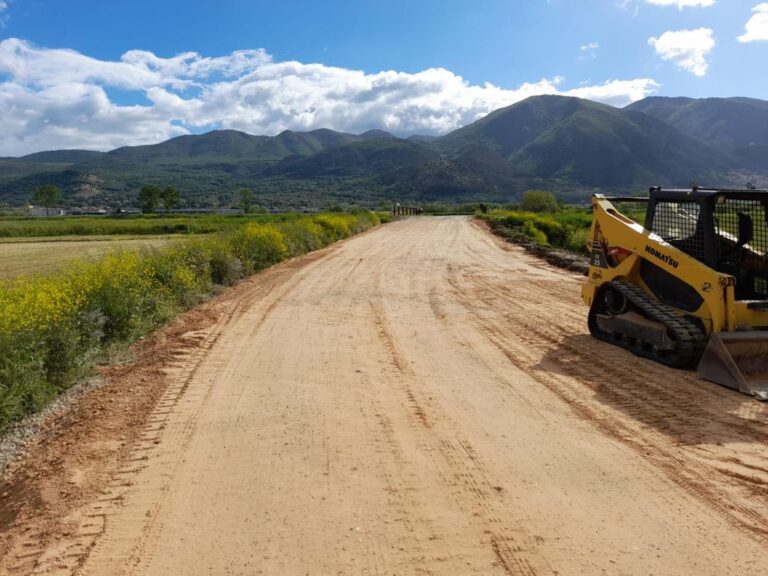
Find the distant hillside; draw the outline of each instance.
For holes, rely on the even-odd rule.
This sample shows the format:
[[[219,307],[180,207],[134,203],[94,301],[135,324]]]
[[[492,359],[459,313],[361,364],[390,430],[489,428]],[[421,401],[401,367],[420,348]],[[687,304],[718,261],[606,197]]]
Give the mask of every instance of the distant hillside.
[[[65,164],[71,164],[85,162],[97,159],[103,156],[104,152],[93,151],[72,149],[73,150],[61,150],[47,151],[30,154],[22,157],[19,159],[27,162]]]
[[[336,146],[358,140],[360,137],[324,129],[304,133],[289,131],[285,131],[275,137],[263,136],[255,136],[235,130],[219,130],[200,135],[189,135],[177,137],[155,145],[124,147],[111,151],[99,160],[105,161],[114,160],[155,164],[196,164],[230,162],[266,163],[275,162],[289,156],[314,154],[329,146]]]
[[[423,135],[412,135],[407,137],[408,140],[418,142],[432,142],[436,141],[439,137],[435,136]]]
[[[217,130],[205,134],[181,136],[155,145],[122,147],[106,153],[72,150],[42,152],[19,158],[0,158],[0,202],[19,204],[26,202],[37,187],[47,183],[62,187],[68,205],[135,206],[139,189],[146,184],[177,187],[186,206],[232,206],[241,187],[253,188],[258,203],[277,208],[324,207],[338,202],[369,205],[397,200],[488,201],[511,202],[528,188],[544,188],[570,200],[586,200],[593,191],[635,192],[656,184],[683,186],[692,180],[713,185],[743,185],[748,179],[759,183],[768,176],[768,102],[743,98],[697,100],[685,98],[649,98],[622,109],[577,98],[538,95],[500,110],[440,138],[415,136],[404,139],[378,129],[355,135],[324,129],[307,132],[286,131],[274,136],[256,136],[233,130]]]
[[[475,156],[469,153],[458,158],[452,159],[442,158],[421,164],[401,167],[379,176],[376,181],[382,185],[390,198],[416,199],[426,201],[455,202],[487,201],[500,202],[512,202],[525,190],[535,187],[542,187],[543,183],[521,172],[507,162],[501,161],[496,157],[482,154]],[[560,193],[560,187],[552,189]]]
[[[472,151],[477,156],[498,156],[517,168],[519,172],[545,181],[549,180],[582,188],[616,187],[621,189],[644,188],[648,181],[665,185],[712,178],[715,172],[727,170],[729,164],[713,150],[650,116],[581,99],[556,96],[531,97],[508,108],[498,110],[471,125],[451,133],[438,141],[438,146],[449,155],[460,157]]]
[[[482,148],[503,158],[507,158],[582,108],[587,101],[578,99],[554,96],[539,96],[529,98],[511,106],[497,110],[472,124],[459,129],[439,139],[437,143],[440,149],[449,155],[456,156]]]
[[[643,189],[648,181],[663,185],[687,184],[690,180],[709,181],[719,171],[727,170],[729,164],[713,150],[652,117],[632,111],[626,111],[584,100],[569,103],[572,112],[551,127],[539,134],[511,157],[512,162],[529,169],[538,178],[578,183],[582,186],[598,188],[607,187]],[[555,116],[559,116],[563,106],[558,104]]]
[[[768,156],[768,102],[762,100],[746,98],[709,98],[703,99],[650,97],[630,105],[625,109],[642,112],[664,122],[691,137],[715,149],[732,155],[744,166],[761,169],[765,169]]]
[[[70,168],[63,169],[59,166],[57,170],[50,169],[46,171],[40,170],[17,177],[8,178],[4,172],[0,182],[0,199],[12,205],[24,205],[29,203],[32,193],[42,185],[54,184],[64,191],[65,197],[72,201],[65,203],[77,205],[91,204],[90,199],[96,199],[99,205],[112,203],[108,194],[103,195],[100,188],[89,188],[89,182],[99,181],[98,177]]]
[[[309,179],[332,176],[343,177],[371,175],[389,171],[411,165],[418,165],[440,158],[439,153],[427,145],[396,138],[390,135],[389,137],[365,140],[325,149],[316,154],[304,157],[291,157],[263,171],[262,176],[283,176]]]
[[[397,139],[394,135],[386,131],[377,129],[372,129],[360,134],[358,138],[363,140],[384,139]]]

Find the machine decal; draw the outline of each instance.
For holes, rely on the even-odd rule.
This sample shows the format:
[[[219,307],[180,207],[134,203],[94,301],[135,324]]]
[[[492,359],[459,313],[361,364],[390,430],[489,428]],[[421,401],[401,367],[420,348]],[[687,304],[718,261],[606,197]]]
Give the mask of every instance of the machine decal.
[[[604,250],[600,248],[593,248],[590,262],[591,266],[603,268],[608,268],[608,265]]]
[[[646,245],[645,251],[665,263],[672,266],[674,268],[678,268],[680,263],[671,256],[664,254],[653,247]]]

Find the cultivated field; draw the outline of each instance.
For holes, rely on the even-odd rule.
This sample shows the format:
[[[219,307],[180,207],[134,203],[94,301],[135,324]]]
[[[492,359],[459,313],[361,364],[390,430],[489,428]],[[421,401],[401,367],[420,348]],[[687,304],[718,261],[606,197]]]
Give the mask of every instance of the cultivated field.
[[[672,370],[590,338],[578,289],[583,276],[553,268],[493,236],[468,218],[408,218],[271,268],[189,312],[136,348],[137,364],[104,371],[108,383],[90,395],[33,450],[18,474],[1,487],[0,573],[158,576],[171,574],[476,575],[764,576],[768,571],[768,405],[698,379],[694,373]]]
[[[184,234],[204,234],[236,229],[246,223],[276,223],[301,218],[302,214],[288,213],[279,215],[257,214],[245,216],[232,216],[209,214],[190,216],[159,215],[123,216],[58,217],[46,218],[30,218],[8,217],[0,218],[0,238],[46,237],[59,236],[124,236]]]
[[[56,237],[0,239],[0,279],[12,278],[20,275],[48,273],[60,270],[74,259],[93,259],[115,250],[129,250],[147,248],[158,248],[167,246],[179,237],[171,236],[158,236],[128,237],[120,236],[106,237],[56,236]]]

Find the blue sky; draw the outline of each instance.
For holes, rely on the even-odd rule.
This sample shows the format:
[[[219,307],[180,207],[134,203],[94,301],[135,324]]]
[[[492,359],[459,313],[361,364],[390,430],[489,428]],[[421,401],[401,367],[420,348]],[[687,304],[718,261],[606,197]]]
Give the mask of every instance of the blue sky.
[[[459,0],[321,1],[157,1],[0,0],[0,129],[0,154],[16,154],[57,147],[108,149],[118,145],[154,142],[178,134],[231,127],[254,133],[276,133],[283,129],[310,129],[324,126],[352,132],[381,127],[397,133],[441,133],[470,122],[494,109],[536,93],[565,93],[621,106],[646,95],[741,96],[768,98],[768,76],[763,72],[768,54],[768,4],[753,0]]]

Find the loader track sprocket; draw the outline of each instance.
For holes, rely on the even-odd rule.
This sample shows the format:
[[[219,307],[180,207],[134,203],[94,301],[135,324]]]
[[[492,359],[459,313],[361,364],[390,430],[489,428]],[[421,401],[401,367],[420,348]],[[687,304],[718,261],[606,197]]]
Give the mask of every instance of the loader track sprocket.
[[[706,334],[695,321],[679,316],[672,307],[663,304],[645,292],[641,286],[631,283],[619,281],[612,281],[602,286],[590,310],[588,322],[591,334],[596,338],[619,346],[639,356],[651,359],[671,367],[680,368],[692,367],[699,361],[707,342]],[[612,314],[603,297],[607,290],[614,290],[624,297],[633,311],[663,326],[672,343],[671,348],[664,349],[630,334],[605,331],[598,325],[597,314]]]

